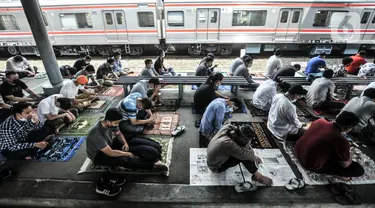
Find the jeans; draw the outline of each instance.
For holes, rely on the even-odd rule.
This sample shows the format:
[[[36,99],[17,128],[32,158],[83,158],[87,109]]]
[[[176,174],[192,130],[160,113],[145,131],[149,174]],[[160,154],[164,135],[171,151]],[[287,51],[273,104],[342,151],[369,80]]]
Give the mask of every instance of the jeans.
[[[222,172],[226,170],[239,164],[240,163],[242,163],[248,171],[252,174],[254,174],[259,169],[256,166],[254,161],[242,161],[234,157],[230,156],[228,160],[221,165],[218,169],[219,172]]]
[[[315,172],[323,174],[333,175],[345,177],[359,177],[365,174],[363,173],[365,172],[363,168],[359,163],[352,161],[352,162],[349,166],[345,168],[340,165],[337,163],[328,163],[323,166],[320,170],[316,171]]]
[[[125,135],[126,138],[128,136],[133,137],[139,134],[142,134],[144,130],[146,125],[145,124],[137,125],[132,125],[130,121],[131,120],[124,120],[120,122],[119,126],[121,133]],[[140,110],[137,115],[137,120],[143,120],[147,119],[148,115],[146,111],[144,110]]]
[[[315,79],[323,76],[323,72],[311,73],[306,73],[305,71],[305,73],[307,76],[306,80],[311,81],[313,81]]]

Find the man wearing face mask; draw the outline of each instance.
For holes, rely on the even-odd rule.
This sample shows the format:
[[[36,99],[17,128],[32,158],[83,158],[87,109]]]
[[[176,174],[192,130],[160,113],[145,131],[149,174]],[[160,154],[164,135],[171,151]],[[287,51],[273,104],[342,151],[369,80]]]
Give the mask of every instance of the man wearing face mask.
[[[263,175],[259,172],[256,164],[261,163],[261,159],[255,155],[253,150],[251,146],[251,141],[255,136],[253,129],[248,125],[237,127],[231,124],[227,124],[221,128],[219,132],[213,137],[209,144],[207,148],[207,164],[210,169],[214,172],[218,173],[223,172],[228,169],[242,163],[245,167],[252,175],[252,180],[257,181],[267,186],[272,186],[273,180]]]
[[[77,72],[84,69],[87,65],[89,65],[92,59],[91,56],[88,55],[83,58],[79,59],[75,62],[73,66],[76,70],[76,72]],[[71,74],[74,75],[76,74]]]
[[[11,105],[20,102],[29,102],[33,104],[39,102],[42,98],[31,90],[28,87],[24,82],[19,79],[19,75],[15,72],[7,72],[6,75],[6,81],[1,84],[0,87],[0,93],[3,98],[4,102]],[[23,90],[30,94],[30,97],[24,97]]]
[[[29,159],[36,156],[38,149],[43,149],[47,146],[47,142],[53,138],[53,131],[49,127],[45,126],[39,121],[38,116],[34,113],[30,103],[21,102],[14,104],[13,109],[13,115],[4,121],[0,126],[0,150],[5,157],[9,160],[18,160]]]
[[[142,96],[142,98],[149,98],[152,102],[157,103],[161,103],[158,101],[161,101],[161,95],[159,95],[160,89],[161,87],[159,79],[155,77],[154,77],[148,80],[141,80],[134,85],[130,93],[134,93],[136,92],[141,94]]]
[[[211,57],[206,57],[206,61],[201,64],[197,67],[195,76],[209,76],[214,73],[213,72],[210,68],[212,67],[213,63],[213,58]]]
[[[213,136],[221,129],[225,119],[226,115],[231,113],[239,108],[239,106],[236,106],[234,102],[230,101],[229,99],[217,98],[211,102],[206,109],[203,115],[199,129],[200,138],[199,139],[199,143],[201,148],[206,147]]]
[[[118,76],[114,73],[113,69],[115,60],[111,58],[110,58],[97,69],[97,72],[96,77],[99,83],[106,86],[112,86],[114,81],[118,80]]]
[[[352,161],[352,155],[350,151],[350,146],[349,141],[341,134],[344,133],[350,132],[353,127],[359,122],[359,118],[354,113],[343,111],[332,123],[322,118],[313,122],[302,137],[298,140],[294,148],[298,161],[307,169],[322,174],[333,175],[345,181],[349,180],[353,177],[361,177],[364,173],[364,169],[359,163]]]
[[[21,77],[19,78],[28,77],[34,77],[37,72],[37,67],[33,67],[27,60],[27,59],[20,55],[16,55],[16,56],[9,58],[6,63],[6,72],[16,72]]]
[[[248,56],[249,57],[244,58],[243,62],[245,63],[237,67],[237,69],[235,69],[233,76],[242,76],[246,79],[249,84],[247,85],[240,86],[241,88],[253,90],[259,87],[259,83],[255,83],[252,79],[252,77],[249,72],[249,68],[251,68],[253,61],[253,59],[252,58]]]
[[[113,68],[114,74],[115,72],[117,76],[125,76],[131,73],[133,73],[129,68],[127,63],[124,60],[125,66],[123,67],[121,60],[121,53],[119,52],[115,52],[113,57],[111,58],[114,59],[114,64]]]
[[[145,66],[139,75],[139,76],[143,76],[151,78],[152,77],[156,77],[160,76],[156,70],[154,69],[152,60],[151,59],[147,59],[144,61],[145,65]]]
[[[273,98],[268,117],[268,121],[267,126],[268,128],[275,137],[282,141],[289,140],[297,140],[303,135],[304,131],[302,123],[298,119],[296,111],[296,106],[292,103],[299,99],[306,94],[306,90],[300,85],[296,85],[291,87],[285,94],[281,93],[277,94]]]

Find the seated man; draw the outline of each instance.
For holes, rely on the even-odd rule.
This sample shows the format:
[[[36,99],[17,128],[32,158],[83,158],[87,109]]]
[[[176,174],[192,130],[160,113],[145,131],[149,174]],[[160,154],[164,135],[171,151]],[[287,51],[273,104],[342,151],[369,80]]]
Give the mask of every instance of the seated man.
[[[359,118],[359,122],[351,132],[352,133],[358,136],[360,140],[364,142],[371,141],[375,141],[375,127],[373,123],[375,114],[375,88],[369,88],[364,91],[362,96],[352,98],[345,106],[342,110],[342,112],[350,112],[355,114]]]
[[[20,55],[16,55],[8,59],[6,63],[6,72],[17,72],[20,78],[34,76],[37,72],[37,67],[33,67],[27,60],[27,59]]]
[[[241,88],[252,89],[256,89],[259,85],[259,84],[254,82],[249,72],[249,68],[251,68],[253,61],[254,60],[250,57],[248,57],[243,60],[244,62],[245,63],[239,66],[238,66],[233,75],[234,76],[242,76],[247,80],[249,84],[248,85],[240,86]]]
[[[12,106],[5,103],[4,102],[2,98],[0,96],[0,124],[4,122],[11,114],[11,108]]]
[[[273,97],[277,94],[277,83],[270,79],[259,85],[253,96],[252,103],[254,106],[255,107],[261,110],[265,111],[269,111],[269,109],[270,109]]]
[[[325,110],[341,110],[345,105],[345,103],[337,102],[332,101],[335,88],[335,84],[331,81],[331,79],[333,75],[333,70],[329,69],[323,72],[323,77],[315,79],[311,85],[307,93],[306,99],[307,105],[314,108],[314,109]]]
[[[114,73],[113,69],[115,60],[110,58],[106,62],[99,66],[99,67],[97,70],[96,78],[100,84],[104,85],[105,86],[111,86],[113,85],[113,81],[117,81],[118,80],[118,76]]]
[[[130,93],[130,94],[136,92],[141,94],[142,96],[142,98],[149,98],[153,103],[154,104],[162,104],[161,94],[160,96],[159,94],[161,86],[158,78],[154,78],[154,77],[148,80],[141,80],[134,85]]]
[[[261,159],[255,155],[250,143],[255,136],[255,134],[252,129],[249,125],[238,127],[228,124],[221,128],[219,132],[213,137],[208,146],[207,151],[207,164],[211,171],[219,173],[224,171],[241,163],[245,166],[245,167],[252,175],[252,180],[257,181],[267,186],[272,186],[273,180],[263,175],[258,171],[257,164],[261,163]]]
[[[353,59],[349,57],[344,57],[342,60],[342,64],[338,65],[336,65],[331,69],[335,72],[334,73],[333,77],[346,77],[347,75],[346,67],[350,65],[353,61]]]
[[[357,76],[362,78],[373,77],[375,76],[375,58],[372,63],[367,63],[361,66],[361,67]]]
[[[272,78],[277,70],[278,69],[282,67],[282,63],[280,57],[282,54],[280,49],[276,49],[274,52],[274,55],[269,58],[267,62],[266,68],[266,72],[265,76],[271,78]]]
[[[125,65],[124,68],[121,62],[121,53],[119,52],[115,52],[113,57],[111,58],[115,60],[114,61],[113,71],[118,77],[123,76],[125,76],[131,73],[133,73],[129,68],[126,62],[127,61],[124,61]]]
[[[7,72],[6,75],[6,81],[1,84],[0,87],[0,93],[3,98],[4,102],[11,105],[20,102],[29,102],[33,104],[33,105],[39,102],[42,98],[31,90],[28,87],[24,82],[19,79],[19,75],[15,72]],[[24,97],[23,90],[24,90],[31,95],[27,97]]]
[[[74,78],[78,78],[76,77],[83,75],[87,77],[87,78],[91,80],[91,82],[89,82],[83,87],[86,89],[100,89],[101,87],[101,86],[97,81],[95,77],[95,69],[93,65],[89,64],[83,69],[77,72],[74,76]]]
[[[319,55],[310,59],[304,72],[307,76],[307,80],[311,80],[310,81],[318,77],[321,77],[322,75],[322,71],[319,69],[322,68],[328,69],[328,68],[324,59],[326,58],[326,54],[324,52]]]
[[[63,78],[66,79],[70,79],[74,78],[74,77],[77,72],[76,68],[72,67],[68,65],[62,65],[64,66],[60,66],[59,69]]]
[[[104,166],[119,167],[130,168],[128,169],[137,170],[139,169],[144,170],[148,170],[157,169],[163,171],[167,171],[168,167],[159,160],[155,161],[151,161],[145,160],[137,156],[132,153],[132,148],[131,141],[127,140],[118,128],[119,124],[123,117],[120,111],[116,108],[112,108],[106,111],[104,119],[96,123],[90,130],[87,136],[86,143],[86,150],[88,158],[92,160],[95,164]],[[117,138],[112,138],[113,133]]]
[[[203,58],[199,64],[199,65],[206,62],[208,57],[212,58],[214,62],[215,58],[215,55],[212,53],[208,53],[206,57]],[[214,72],[214,69],[219,65],[217,64],[215,65],[211,67],[210,66],[210,71]]]
[[[364,170],[359,163],[352,161],[352,156],[350,152],[350,145],[347,139],[341,134],[349,132],[358,122],[360,120],[352,113],[343,111],[332,123],[322,118],[313,122],[311,126],[307,129],[305,133],[297,142],[294,148],[296,156],[301,165],[307,169],[318,173],[332,175],[336,176],[343,180],[348,181],[352,177],[359,177],[364,174]]]
[[[152,66],[153,63],[151,59],[146,59],[145,62],[145,68],[143,68],[139,76],[143,76],[151,78],[152,77],[156,77],[161,76],[158,73]]]
[[[280,83],[279,77],[283,76],[290,77],[294,77],[296,72],[300,70],[301,66],[300,64],[295,64],[292,66],[293,65],[289,65],[282,67],[275,72],[272,78],[274,81]]]
[[[39,104],[37,110],[37,114],[40,122],[48,126],[58,135],[58,129],[63,123],[68,124],[74,121],[78,115],[78,109],[71,109],[72,102],[69,98],[65,98],[60,94],[54,94],[42,100]]]
[[[219,73],[215,73],[215,74],[209,76],[204,84],[200,85],[199,87],[194,94],[193,103],[196,113],[204,113],[204,112],[207,107],[211,102],[212,101],[217,98],[229,98],[227,97],[222,95],[217,91],[224,77],[223,74]]]
[[[83,58],[79,59],[76,61],[75,62],[73,66],[77,71],[77,72],[84,69],[87,65],[89,65],[92,59],[91,56],[88,55]]]
[[[211,72],[211,68],[213,64],[214,59],[211,57],[206,57],[206,61],[202,63],[197,67],[195,76],[209,76],[214,73],[213,72],[212,70]]]
[[[243,60],[248,58],[249,57],[248,55],[244,55],[244,56],[236,58],[231,64],[230,66],[229,73],[230,76],[234,76],[233,75],[238,66],[242,65],[243,63],[244,65],[244,61]]]
[[[23,102],[20,102],[13,105],[13,114],[0,125],[0,150],[3,155],[8,160],[17,160],[30,159],[36,156],[38,149],[44,149],[47,145],[48,140],[52,139],[53,131],[39,121],[38,116],[34,113],[32,109],[31,104]]]
[[[147,98],[142,98],[142,94],[136,92],[130,94],[121,101],[119,103],[117,107],[120,109],[123,115],[123,119],[120,124],[120,128],[121,132],[125,135],[129,134],[132,135],[142,134],[147,124],[148,125],[154,125],[155,120],[152,116],[151,108],[152,106],[151,100]]]
[[[228,113],[231,113],[239,108],[241,106],[236,106],[234,102],[230,101],[229,99],[217,98],[211,102],[206,109],[204,113],[200,124],[199,131],[199,143],[201,148],[206,147],[211,139],[221,128],[223,124],[225,119],[225,115]]]
[[[165,56],[163,51],[159,51],[159,55],[155,61],[154,66],[154,68],[159,75],[175,76],[176,74],[173,68],[172,67],[168,67],[170,68],[165,67],[165,63],[164,60]]]
[[[347,73],[350,74],[354,75],[358,75],[358,73],[362,65],[366,64],[368,62],[365,60],[366,56],[366,52],[364,51],[360,51],[359,53],[354,56],[351,56],[352,60],[353,60],[350,65],[346,67]]]
[[[296,107],[293,103],[302,97],[306,92],[301,85],[297,85],[291,87],[288,92],[284,94],[280,93],[274,96],[269,113],[268,118],[267,126],[271,133],[278,139],[282,141],[289,140],[298,140],[305,130],[302,127],[302,123],[298,119],[296,111]]]
[[[89,106],[94,102],[98,100],[100,99],[94,95],[96,94],[85,89],[84,88],[83,86],[87,84],[88,80],[86,76],[82,75],[73,80],[70,80],[63,85],[60,91],[60,95],[61,94],[65,97],[71,99],[73,104],[72,106],[73,108],[77,108],[80,110]],[[79,91],[83,92],[79,94],[78,95]]]

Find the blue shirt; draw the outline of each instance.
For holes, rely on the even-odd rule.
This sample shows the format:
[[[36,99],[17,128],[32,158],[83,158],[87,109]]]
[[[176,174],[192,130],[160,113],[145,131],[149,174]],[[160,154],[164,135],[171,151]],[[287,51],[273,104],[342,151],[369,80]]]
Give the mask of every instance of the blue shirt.
[[[114,62],[113,71],[117,72],[121,70],[122,69],[122,65],[120,59],[116,60],[113,56],[112,58],[116,61]]]
[[[214,134],[221,129],[223,121],[225,116],[226,110],[225,99],[221,98],[216,98],[209,104],[204,113],[201,122],[199,130],[199,132],[206,134],[206,135],[210,135]]]
[[[136,116],[138,112],[138,110],[136,106],[137,100],[137,98],[142,98],[142,95],[139,93],[137,92],[129,94],[126,98],[124,98],[118,105],[118,107],[121,111],[123,115],[123,120],[128,120],[131,118],[136,118]]]
[[[319,68],[327,66],[326,65],[326,63],[324,59],[323,59],[319,56],[312,58],[308,63],[306,68],[305,70],[305,74],[316,73],[320,72]]]

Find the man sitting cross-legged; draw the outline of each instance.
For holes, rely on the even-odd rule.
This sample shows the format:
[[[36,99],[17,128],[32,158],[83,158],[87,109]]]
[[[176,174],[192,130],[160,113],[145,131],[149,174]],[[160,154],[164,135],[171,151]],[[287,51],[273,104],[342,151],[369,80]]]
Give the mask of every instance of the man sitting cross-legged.
[[[93,65],[89,64],[83,69],[77,72],[74,76],[75,79],[82,75],[86,76],[87,78],[91,80],[91,82],[89,82],[83,87],[86,89],[101,89],[101,85],[98,82],[95,77],[95,69]]]
[[[71,108],[72,102],[69,98],[65,98],[60,94],[54,94],[42,100],[39,104],[37,110],[37,114],[41,123],[43,123],[51,128],[58,135],[58,127],[65,123],[66,124],[72,123],[78,115],[78,110],[74,108]]]
[[[95,93],[89,91],[85,89],[84,88],[83,86],[87,84],[88,80],[86,76],[82,75],[81,75],[76,78],[77,79],[71,80],[64,84],[65,85],[61,88],[60,93],[65,97],[71,99],[73,104],[72,107],[81,110],[91,105],[91,104],[100,99],[97,97],[95,97]],[[83,92],[79,94],[78,95],[79,91]]]
[[[117,81],[119,77],[117,75],[113,70],[115,60],[111,58],[104,63],[98,67],[96,77],[99,83],[105,86],[112,86],[114,81]]]
[[[307,169],[318,173],[338,176],[344,180],[348,180],[352,177],[359,177],[364,174],[364,170],[359,163],[352,161],[352,156],[350,152],[350,145],[347,139],[342,134],[350,131],[359,121],[358,117],[354,113],[343,111],[332,123],[322,118],[313,122],[302,137],[298,140],[294,148],[296,156],[301,165]]]
[[[0,87],[0,93],[3,98],[4,102],[11,105],[14,104],[18,102],[31,102],[29,103],[35,104],[39,102],[42,98],[30,89],[29,88],[24,82],[19,79],[19,75],[15,72],[7,72],[6,75],[6,81],[1,84]],[[24,90],[31,95],[28,97],[24,97],[23,90]]]
[[[151,59],[147,59],[143,62],[145,63],[145,67],[144,67],[139,75],[142,76],[149,77],[149,78],[153,77],[157,77],[160,76],[157,71],[152,67],[153,63]]]
[[[244,56],[236,58],[230,65],[229,74],[230,76],[234,76],[233,75],[238,66],[242,65],[243,63],[244,65],[244,60],[249,58],[249,56],[248,55],[244,55]]]
[[[9,160],[17,160],[30,159],[36,156],[38,149],[44,149],[47,145],[48,140],[53,139],[53,131],[48,127],[38,120],[38,116],[34,113],[30,103],[21,102],[14,104],[13,109],[13,114],[0,125],[0,150],[3,155]]]
[[[273,97],[277,94],[277,83],[270,79],[259,85],[253,96],[252,103],[254,106],[255,107],[259,109],[264,111],[268,111],[270,109]]]
[[[228,99],[218,98],[217,98],[211,102],[206,109],[204,113],[200,124],[199,131],[199,144],[201,148],[203,147],[207,147],[208,144],[211,139],[221,128],[223,124],[225,119],[225,115],[228,113],[231,113],[239,108],[236,104]]]
[[[352,98],[345,106],[342,110],[344,112],[351,112],[355,114],[359,118],[359,122],[351,132],[353,134],[357,135],[361,141],[372,141],[373,144],[375,141],[374,133],[375,133],[374,119],[375,113],[375,88],[369,88],[364,91],[363,96]]]
[[[332,101],[335,88],[335,84],[333,83],[331,79],[333,75],[334,71],[330,69],[323,71],[323,77],[315,79],[311,85],[307,93],[306,99],[307,105],[314,108],[314,109],[325,110],[341,110],[345,105],[344,103]]]
[[[250,57],[247,57],[243,60],[244,62],[245,63],[237,67],[237,69],[235,69],[233,76],[242,76],[247,80],[248,84],[248,85],[239,86],[242,88],[251,89],[257,89],[255,88],[259,87],[259,83],[254,82],[252,79],[252,77],[249,72],[249,68],[251,68],[253,61],[254,60]]]
[[[238,127],[228,124],[221,128],[219,132],[213,137],[209,144],[207,148],[207,164],[210,169],[214,172],[222,172],[241,163],[242,163],[249,172],[253,174],[252,179],[261,183],[268,186],[272,186],[273,180],[259,173],[256,164],[261,162],[261,159],[255,155],[250,143],[255,136],[253,129],[249,125]]]
[[[119,103],[117,107],[122,112],[123,118],[119,126],[122,133],[127,136],[129,134],[133,136],[138,134],[142,134],[146,126],[154,124],[155,120],[152,116],[151,108],[153,104],[149,98],[142,98],[142,94],[136,92],[130,94],[121,101]]]
[[[155,104],[162,104],[162,102],[161,95],[159,94],[161,86],[160,83],[159,79],[155,77],[154,77],[147,80],[141,80],[134,85],[130,93],[134,93],[136,92],[141,94],[142,96],[142,98],[148,98]]]
[[[162,171],[168,171],[168,167],[157,158],[153,159],[148,157],[136,156],[137,152],[142,148],[147,150],[151,148],[156,148],[156,143],[151,140],[144,138],[143,139],[135,138],[131,140],[126,139],[119,129],[118,127],[123,117],[120,111],[116,108],[112,108],[107,111],[104,119],[96,123],[90,130],[87,136],[86,143],[86,150],[88,158],[92,160],[97,165],[116,167],[122,167],[134,170],[149,170],[156,169]],[[98,184],[96,191],[101,194],[112,195],[111,192],[115,192],[115,187],[111,186],[111,181],[101,181],[103,182]],[[117,184],[118,181],[112,183]],[[106,189],[108,193],[104,193]]]
[[[269,113],[267,126],[271,133],[277,138],[282,141],[289,140],[297,140],[302,134],[303,136],[304,129],[302,128],[302,124],[298,119],[296,111],[296,106],[292,103],[295,102],[302,97],[301,96],[306,94],[306,92],[301,85],[297,85],[291,87],[286,94],[280,93],[274,96]]]

